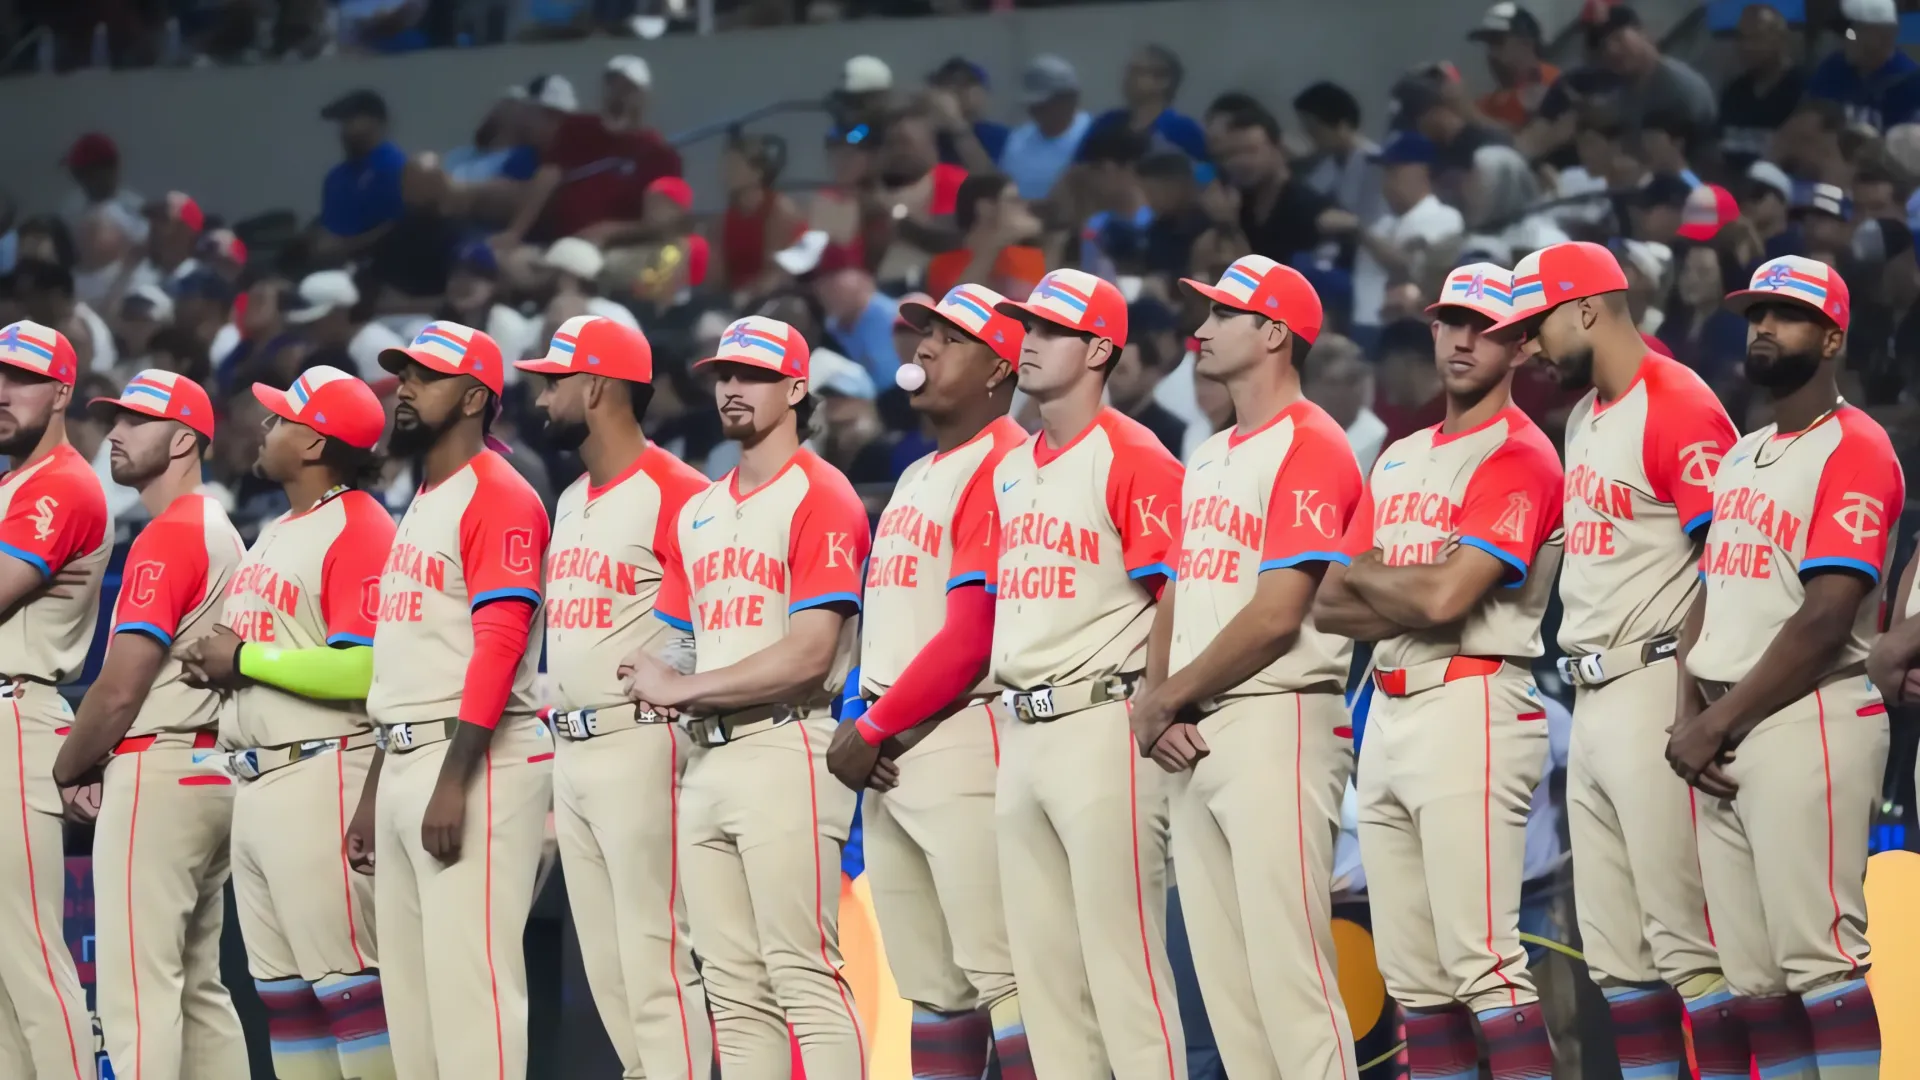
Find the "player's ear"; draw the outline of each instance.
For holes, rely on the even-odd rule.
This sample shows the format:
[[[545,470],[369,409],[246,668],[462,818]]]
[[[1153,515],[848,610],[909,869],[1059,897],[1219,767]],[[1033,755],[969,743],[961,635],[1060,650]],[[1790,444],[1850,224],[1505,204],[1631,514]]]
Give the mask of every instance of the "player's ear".
[[[1095,338],[1090,341],[1086,356],[1086,367],[1097,371],[1109,369],[1109,360],[1114,357],[1116,352],[1111,339],[1103,338]]]
[[[1014,377],[1014,371],[1012,363],[996,356],[994,366],[985,385],[985,389],[990,392]]]
[[[56,383],[54,409],[57,413],[64,414],[68,408],[73,398],[74,387],[64,383]]]
[[[797,408],[801,402],[809,395],[809,383],[806,378],[789,380],[787,390],[787,403],[790,408]]]
[[[1829,360],[1838,355],[1845,343],[1846,332],[1835,325],[1826,330],[1822,344],[1822,360]]]

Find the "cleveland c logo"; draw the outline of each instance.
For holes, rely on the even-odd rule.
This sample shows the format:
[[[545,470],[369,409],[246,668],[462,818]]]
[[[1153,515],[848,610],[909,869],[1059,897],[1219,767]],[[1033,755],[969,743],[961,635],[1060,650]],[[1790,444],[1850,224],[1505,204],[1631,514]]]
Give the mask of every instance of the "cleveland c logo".
[[[143,607],[152,603],[156,597],[157,587],[163,573],[164,565],[157,561],[146,561],[134,567],[132,571],[126,575],[127,586],[131,591],[131,598],[135,606]]]
[[[1879,500],[1858,492],[1849,491],[1843,497],[1843,506],[1832,515],[1832,519],[1850,536],[1857,546],[1867,540],[1882,535],[1882,514],[1885,505]]]
[[[525,574],[533,572],[536,567],[535,551],[531,530],[524,527],[506,530],[503,539],[502,566],[512,574]]]

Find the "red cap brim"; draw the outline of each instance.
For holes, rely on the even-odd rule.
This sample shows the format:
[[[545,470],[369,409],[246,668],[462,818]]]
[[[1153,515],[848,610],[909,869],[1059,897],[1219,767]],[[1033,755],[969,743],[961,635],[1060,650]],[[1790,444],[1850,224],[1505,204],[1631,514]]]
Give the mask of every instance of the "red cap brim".
[[[721,355],[704,358],[695,362],[693,368],[716,363],[732,363],[774,372],[791,378],[799,376],[788,376],[780,364],[755,357],[735,354],[737,355]]]
[[[4,357],[0,357],[0,363],[42,378],[47,378],[71,387],[75,384],[73,377],[65,378]],[[67,369],[72,375],[72,367]]]
[[[995,310],[1000,313],[1023,323],[1036,319],[1050,323],[1076,333],[1091,333],[1080,326],[1052,312],[1021,302],[1007,300],[995,305]]]
[[[289,402],[287,392],[258,382],[251,385],[252,392],[256,399],[271,412],[285,420],[298,424],[302,423],[295,408]]]
[[[1682,238],[1698,242],[1711,241],[1723,227],[1717,223],[1708,224],[1694,223],[1680,225],[1676,230],[1676,234]]]
[[[1785,291],[1748,289],[1731,292],[1723,298],[1723,307],[1732,312],[1743,315],[1753,306],[1759,303],[1791,303],[1811,310],[1833,325],[1845,329],[1845,324],[1840,323],[1820,305]]]
[[[87,407],[90,412],[118,409],[155,419],[166,420],[176,420],[210,439],[213,438],[213,432],[200,424],[180,417],[169,416],[163,411],[142,404],[132,403],[116,397],[97,397],[89,400]]]
[[[564,376],[573,373],[573,369],[543,357],[536,359],[529,359],[516,361],[512,364],[516,369],[545,376]]]
[[[1195,279],[1181,278],[1178,283],[1211,302],[1242,311],[1254,311],[1246,303],[1235,298],[1214,286]]]
[[[384,349],[377,359],[381,367],[390,373],[399,375],[409,361],[416,362],[429,369],[445,375],[472,375],[496,395],[502,392],[503,386],[497,379],[489,380],[435,354],[404,347]]]

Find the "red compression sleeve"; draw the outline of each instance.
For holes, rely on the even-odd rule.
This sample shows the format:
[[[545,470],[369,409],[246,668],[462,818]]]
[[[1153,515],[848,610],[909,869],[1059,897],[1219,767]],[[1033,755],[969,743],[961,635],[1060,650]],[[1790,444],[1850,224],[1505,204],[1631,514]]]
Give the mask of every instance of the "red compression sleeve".
[[[861,735],[871,746],[917,725],[945,708],[977,681],[990,654],[995,600],[979,582],[954,588],[947,593],[945,624],[908,664],[896,682],[855,723]]]
[[[503,713],[528,644],[534,611],[533,604],[517,599],[503,599],[484,604],[472,613],[474,647],[467,671],[458,719],[489,729],[495,728]]]

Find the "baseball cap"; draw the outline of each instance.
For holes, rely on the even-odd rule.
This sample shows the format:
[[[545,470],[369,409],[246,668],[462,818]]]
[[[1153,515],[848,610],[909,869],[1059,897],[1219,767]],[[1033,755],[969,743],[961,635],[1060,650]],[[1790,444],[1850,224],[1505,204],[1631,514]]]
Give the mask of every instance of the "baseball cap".
[[[776,372],[787,378],[809,379],[810,349],[799,331],[783,321],[755,315],[734,320],[722,334],[715,355],[697,361],[694,367],[719,362],[737,363]]]
[[[1740,213],[1737,201],[1727,189],[1718,185],[1702,184],[1695,187],[1688,196],[1681,209],[1681,221],[1676,233],[1683,238],[1698,241],[1711,240],[1720,230],[1739,218]]]
[[[638,88],[647,89],[651,87],[651,76],[650,67],[644,59],[629,53],[612,57],[607,63],[605,71],[619,76]]]
[[[177,420],[210,440],[215,434],[214,412],[206,390],[197,383],[177,373],[155,368],[140,371],[129,381],[119,397],[95,397],[88,402],[88,411],[109,416],[115,408],[153,418]]]
[[[1841,0],[1840,11],[1843,21],[1850,25],[1869,25],[1898,26],[1899,14],[1895,0]]]
[[[1114,284],[1079,270],[1059,268],[1043,276],[1024,303],[1004,299],[993,307],[995,311],[1025,323],[1031,320],[1042,320],[1069,330],[1111,340],[1114,350],[1124,349],[1127,338],[1127,309],[1125,299]]]
[[[1196,279],[1182,278],[1180,284],[1211,302],[1237,310],[1258,314],[1286,324],[1289,330],[1311,344],[1318,338],[1324,322],[1323,301],[1301,272],[1265,256],[1249,255],[1238,259],[1226,269],[1216,285],[1208,285]]]
[[[75,350],[65,335],[54,329],[32,321],[19,321],[0,329],[0,362],[34,374],[51,378],[70,386],[74,384],[79,366]]]
[[[429,323],[419,331],[408,346],[381,350],[378,358],[381,368],[398,375],[410,360],[444,375],[470,375],[477,379],[497,396],[502,392],[504,383],[504,364],[498,344],[486,333],[454,322],[442,320]]]
[[[172,297],[156,284],[144,283],[131,287],[121,301],[121,317],[147,318],[163,324],[172,322],[175,314],[175,303]]]
[[[999,357],[1010,362],[1016,361],[1025,335],[1024,324],[999,310],[1006,298],[993,290],[977,284],[961,284],[949,290],[939,302],[905,300],[900,307],[898,317],[923,333],[935,316],[945,320],[965,334],[985,344]]]
[[[848,59],[844,65],[840,89],[848,93],[871,93],[889,90],[893,84],[893,77],[890,67],[880,58],[869,55],[858,55]]]
[[[358,449],[370,449],[377,444],[385,429],[386,419],[380,399],[366,383],[342,370],[328,365],[318,365],[304,371],[286,391],[256,381],[251,388],[254,396],[271,412],[285,420],[305,426],[324,436],[338,439]]]
[[[523,86],[518,85],[509,87],[505,95],[512,99],[528,100],[547,108],[562,112],[572,112],[578,109],[578,97],[570,81],[560,74],[544,74],[536,76]]]
[[[71,169],[81,169],[111,166],[119,162],[119,153],[116,143],[107,135],[97,132],[89,132],[78,137],[62,157],[61,163]]]
[[[567,319],[552,336],[547,354],[541,358],[516,361],[514,366],[521,370],[547,376],[564,376],[579,373],[588,373],[631,382],[651,384],[652,375],[652,350],[649,342],[641,331],[604,316],[584,315]]]
[[[814,352],[810,358],[809,391],[820,396],[873,400],[877,392],[872,376],[862,367],[850,359],[832,350],[823,348]]]
[[[350,274],[339,270],[326,270],[310,274],[301,280],[284,313],[285,322],[300,325],[316,321],[337,309],[350,308],[359,303],[360,294]]]
[[[907,304],[923,305],[932,305],[932,300],[930,295],[923,292],[914,291],[901,296],[896,309],[893,329],[897,330],[902,328],[917,329],[906,316],[903,310]]]
[[[1541,26],[1535,16],[1525,8],[1516,3],[1503,1],[1492,5],[1485,14],[1480,25],[1468,35],[1469,40],[1482,41],[1495,41],[1507,35],[1517,35],[1539,43],[1542,38]]]
[[[1782,199],[1792,203],[1794,192],[1794,183],[1779,166],[1766,160],[1755,160],[1744,175],[1750,189],[1757,191],[1762,188],[1769,189],[1779,194]]]
[[[1033,58],[1024,69],[1022,77],[1022,100],[1027,106],[1039,105],[1065,94],[1079,92],[1080,86],[1077,71],[1069,61],[1055,54],[1042,54]]]
[[[645,190],[650,194],[661,194],[670,200],[683,211],[692,210],[693,196],[690,184],[683,178],[676,176],[662,176],[650,182]]]
[[[945,61],[929,75],[928,82],[935,85],[950,85],[957,80],[969,80],[983,87],[990,86],[988,73],[983,66],[960,55],[955,55]]]
[[[1825,263],[1795,255],[1786,255],[1765,262],[1755,270],[1748,288],[1728,293],[1724,305],[1730,310],[1744,315],[1755,304],[1787,301],[1802,304],[1818,311],[1843,331],[1848,328],[1850,313],[1850,295],[1846,284],[1837,270]]]
[[[1853,257],[1863,263],[1880,264],[1913,250],[1914,242],[1912,230],[1902,221],[1889,218],[1864,220],[1855,230],[1850,247]]]
[[[1684,207],[1696,187],[1680,176],[1669,173],[1656,173],[1649,177],[1634,193],[1634,200],[1639,206],[1647,208],[1666,206]]]
[[[824,230],[807,230],[791,245],[774,253],[773,260],[783,270],[789,274],[797,277],[807,274],[818,265],[830,242],[830,235]]]
[[[217,258],[229,260],[244,268],[247,262],[247,246],[231,229],[221,228],[204,233],[196,245],[196,255],[208,258]]]
[[[1400,130],[1392,133],[1384,145],[1371,155],[1371,160],[1380,165],[1387,166],[1410,164],[1433,164],[1437,156],[1437,149],[1432,142],[1417,132],[1409,130]]]
[[[170,191],[161,199],[149,205],[147,213],[183,223],[196,233],[202,232],[205,225],[205,215],[198,202],[184,192]]]
[[[543,265],[588,281],[596,280],[605,266],[605,259],[599,248],[589,241],[578,237],[563,237],[552,244],[541,257]]]
[[[1522,258],[1513,270],[1510,296],[1513,312],[1488,329],[1492,332],[1505,331],[1547,314],[1553,308],[1565,302],[1625,290],[1627,285],[1624,273],[1614,255],[1605,247],[1589,242],[1562,242],[1530,253]]]
[[[1427,315],[1443,308],[1459,308],[1477,312],[1491,319],[1497,325],[1511,317],[1513,310],[1513,273],[1498,265],[1488,262],[1477,262],[1463,265],[1452,270],[1441,290],[1439,299],[1425,309]]]
[[[461,245],[455,252],[452,269],[491,279],[497,278],[499,271],[498,258],[491,245],[485,241],[476,239]]]
[[[388,120],[388,109],[383,97],[376,91],[369,89],[357,89],[338,97],[321,110],[321,119],[331,121],[342,121],[357,117],[368,117],[381,121]]]
[[[1588,24],[1586,31],[1586,44],[1591,49],[1597,49],[1615,33],[1626,29],[1639,27],[1643,24],[1637,12],[1630,7],[1623,5],[1616,5],[1607,9],[1604,15]]]
[[[1417,124],[1426,113],[1444,103],[1444,95],[1440,84],[1432,75],[1414,74],[1402,78],[1391,91],[1391,124],[1397,129],[1407,129]]]
[[[1797,215],[1808,213],[1824,213],[1845,221],[1851,219],[1851,201],[1842,188],[1833,184],[1820,183],[1808,186],[1796,201],[1790,213]]]
[[[1673,256],[1670,246],[1658,242],[1629,239],[1617,237],[1609,241],[1607,245],[1624,267],[1631,265],[1649,280],[1657,283],[1665,280],[1668,271],[1672,265]]]

